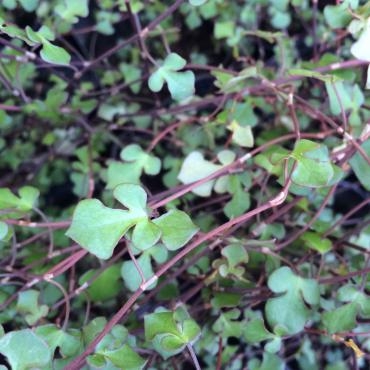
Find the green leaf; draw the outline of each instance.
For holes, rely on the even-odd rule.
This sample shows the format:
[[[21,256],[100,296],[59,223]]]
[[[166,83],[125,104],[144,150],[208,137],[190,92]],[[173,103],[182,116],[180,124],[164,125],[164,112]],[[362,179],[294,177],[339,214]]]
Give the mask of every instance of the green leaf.
[[[144,221],[148,218],[146,208],[146,204],[147,196],[145,192],[140,186],[133,184],[121,184],[115,188],[113,194],[116,199],[130,210],[111,209],[105,206],[97,199],[89,199],[79,202],[75,210],[70,228],[67,230],[66,235],[70,237],[91,253],[102,259],[107,259],[112,256],[114,247],[127,231],[129,229],[140,221]]]
[[[177,335],[179,333],[177,325],[175,321],[173,312],[169,311],[160,312],[149,314],[144,316],[145,334],[145,338],[150,341],[154,339],[156,335],[165,333]]]
[[[161,163],[160,159],[145,152],[142,149],[138,144],[132,144],[127,146],[121,151],[120,155],[121,159],[130,162],[135,162],[136,166],[140,168],[144,172],[149,175],[155,175],[159,173],[161,168]]]
[[[44,305],[39,305],[38,301],[40,292],[33,290],[25,290],[27,291],[19,292],[18,299],[16,308],[19,314],[24,315],[25,321],[26,319],[27,324],[31,326],[36,324],[40,319],[48,314],[49,310],[48,306]]]
[[[127,113],[126,107],[121,103],[113,104],[115,105],[104,103],[102,103],[99,107],[97,115],[101,118],[107,121],[112,121],[115,115],[121,115]]]
[[[264,351],[263,356],[262,364],[259,363],[259,361],[252,360],[248,362],[248,369],[253,370],[284,370],[285,366],[281,358],[274,354],[266,352],[265,353]]]
[[[348,10],[348,2],[342,2],[344,3],[339,5],[333,6],[335,5],[329,5],[325,6],[324,11],[324,16],[326,21],[332,29],[334,29],[343,28],[347,26],[351,19],[352,18],[350,13]]]
[[[140,90],[141,86],[141,82],[140,79],[142,73],[141,69],[136,66],[134,65],[136,64],[121,63],[119,66],[120,70],[124,77],[125,82],[127,85],[128,83],[131,90],[134,94],[138,94]],[[134,81],[138,81],[139,82],[131,83]]]
[[[87,17],[89,13],[89,0],[77,0],[79,1],[71,0],[65,0],[61,3],[57,4],[55,8],[55,12],[62,18],[66,21],[72,23],[78,23],[78,17]]]
[[[355,152],[357,153],[349,160],[349,162],[356,176],[362,185],[366,190],[370,191],[370,175],[369,166],[365,159],[363,157],[359,152]],[[366,140],[361,146],[368,157],[370,157],[370,140]]]
[[[347,110],[352,107],[352,97],[343,82],[344,81],[337,81],[335,82],[326,82],[325,84],[327,92],[329,97],[330,109],[333,115],[338,115],[341,113],[342,109]]]
[[[368,296],[356,286],[351,284],[348,284],[341,287],[338,291],[338,299],[342,302],[352,302],[358,304],[358,314],[360,314],[366,318],[370,317],[370,297]]]
[[[112,350],[106,350],[101,352],[105,358],[111,361],[111,363],[121,369],[134,370],[139,370],[144,368],[147,361],[137,354],[131,347],[124,343],[120,348]]]
[[[15,9],[17,4],[16,5],[16,0],[3,0],[2,3],[3,7],[7,8],[5,9],[13,10]]]
[[[233,142],[234,142],[242,147],[246,147],[251,148],[254,144],[254,140],[252,130],[250,126],[242,126],[236,121],[232,121],[231,124],[227,127],[232,133],[232,138]]]
[[[148,81],[149,88],[154,92],[158,92],[162,89],[164,82],[166,82],[172,98],[179,101],[189,98],[194,94],[195,77],[193,72],[189,71],[183,72],[177,72],[186,65],[186,61],[177,54],[175,53],[170,53],[166,58],[163,63],[150,77]]]
[[[272,13],[271,24],[276,28],[281,29],[285,29],[290,25],[291,21],[291,15],[286,10],[282,11],[278,10],[279,9],[275,9],[270,13]]]
[[[235,32],[235,22],[231,21],[222,21],[224,22],[217,21],[215,25],[214,31],[214,35],[216,39],[227,38],[233,36]]]
[[[176,210],[171,210],[153,221],[160,229],[162,233],[161,238],[167,249],[172,250],[177,250],[183,246],[196,234],[199,229],[200,228],[196,227],[190,218],[184,211]]]
[[[274,145],[263,153],[257,155],[254,160],[257,165],[265,169],[270,173],[276,176],[282,176],[284,165],[283,167],[284,161],[282,160],[289,156],[289,152],[285,149],[279,146]]]
[[[0,209],[16,209],[25,212],[30,211],[35,205],[39,196],[39,190],[30,186],[26,186],[19,189],[18,194],[19,192],[19,197],[15,196],[8,188],[0,188]]]
[[[107,172],[107,182],[106,189],[114,189],[117,185],[125,183],[140,184],[141,168],[136,165],[136,163],[124,163],[116,161],[109,161]]]
[[[156,225],[155,223],[148,220],[144,220],[137,223],[134,229],[132,236],[132,241],[135,247],[140,250],[145,250],[155,245],[160,238],[162,233],[161,228]]]
[[[240,338],[243,327],[239,318],[240,314],[240,310],[236,309],[233,309],[229,311],[221,314],[215,322],[212,327],[215,332],[221,334],[223,338],[232,337]]]
[[[37,335],[31,329],[25,329],[23,330],[9,332],[0,338],[0,353],[6,357],[10,365],[13,370],[20,370],[40,368],[48,368],[51,364],[52,353],[46,342]]]
[[[187,184],[194,182],[210,175],[218,170],[222,167],[204,159],[203,154],[197,151],[193,151],[186,157],[182,165],[178,178],[182,183]],[[200,196],[206,197],[210,195],[214,184],[216,180],[211,180],[193,189],[192,192]]]
[[[65,234],[71,238],[91,253],[101,259],[107,259],[112,256],[113,250],[128,229],[134,225],[137,220],[136,216],[133,216],[127,211],[105,207],[99,200],[93,199],[89,199],[79,202],[74,212],[71,225]]]
[[[71,329],[67,331],[63,330],[52,324],[45,325],[39,326],[35,329],[35,333],[47,343],[51,349],[51,353],[54,353],[57,348],[61,354],[65,357],[70,357],[78,353],[82,349],[81,332],[75,329]]]
[[[339,182],[342,171],[331,163],[328,148],[324,145],[323,145],[305,139],[297,141],[291,156],[293,158],[298,162],[292,174],[292,179],[295,184],[310,187],[319,187],[331,185],[334,180]]]
[[[322,318],[323,325],[330,334],[342,332],[347,331],[354,329],[357,325],[356,319],[357,311],[357,303],[349,303],[334,310],[325,312],[323,313]]]
[[[294,274],[289,267],[281,267],[273,272],[270,276],[268,282],[269,289],[281,296],[268,299],[265,307],[266,317],[271,327],[280,326],[284,327],[289,334],[295,334],[303,330],[305,324],[309,318],[310,312],[309,308],[305,304],[305,302],[312,305],[318,305],[320,296],[318,283],[312,279],[304,279]]]
[[[97,317],[92,320],[86,325],[82,328],[82,333],[84,341],[84,343],[88,344],[92,342],[95,337],[103,330],[107,322],[107,319],[103,317]]]
[[[70,63],[71,57],[67,51],[61,47],[52,44],[49,40],[54,40],[55,38],[53,33],[47,26],[43,25],[37,32],[33,31],[28,25],[26,28],[26,33],[30,40],[36,44],[42,44],[42,48],[40,52],[40,55],[43,60],[49,63],[61,65],[67,65]]]
[[[291,75],[296,76],[301,76],[313,78],[317,79],[324,82],[333,82],[339,79],[338,78],[338,77],[334,75],[330,74],[328,75],[324,75],[320,73],[313,70],[302,69],[298,68],[292,68],[294,69],[289,69],[288,72]]]
[[[240,280],[244,280],[243,276],[245,272],[245,268],[241,267],[248,262],[249,258],[244,246],[237,244],[232,244],[227,246],[222,249],[221,253],[225,258],[213,260],[212,267],[219,269],[219,274],[223,277],[227,277],[229,274],[232,277],[236,277]]]
[[[115,264],[110,266],[103,271],[91,284],[87,289],[88,294],[89,298],[94,302],[103,302],[116,297],[122,288],[122,282],[120,279],[121,264]],[[79,284],[82,285],[86,282],[96,274],[98,270],[91,269],[82,275],[79,280]]]
[[[224,208],[224,212],[226,216],[230,219],[231,219],[243,214],[250,206],[250,194],[243,190],[241,186],[239,186],[233,193],[232,199],[228,202],[226,204]]]
[[[329,251],[332,247],[332,243],[330,239],[326,238],[322,238],[320,234],[319,234],[315,232],[307,231],[303,234],[302,234],[301,238],[309,248],[317,251],[323,254]]]
[[[265,327],[263,319],[255,319],[246,323],[243,327],[244,337],[248,343],[253,344],[259,343],[259,342],[274,338],[276,336],[275,335],[269,332]]]
[[[144,316],[145,339],[153,343],[154,348],[165,358],[167,358],[181,352],[188,343],[192,344],[197,340],[201,332],[199,327],[195,321],[185,315],[176,315],[176,312],[158,312],[147,315]]]
[[[237,244],[232,244],[227,246],[222,249],[221,254],[225,257],[226,257],[228,263],[230,267],[234,267],[240,264],[244,264],[248,262],[248,255],[246,249],[243,245]]]
[[[126,286],[129,290],[133,292],[137,290],[143,282],[140,273],[132,260],[123,262],[121,270],[121,275],[124,281]],[[136,259],[137,262],[140,267],[145,279],[146,280],[150,279],[154,274],[151,263],[150,253],[144,252],[140,257]],[[155,282],[147,288],[148,290],[152,289],[156,286],[156,282]]]
[[[0,241],[5,239],[7,236],[9,232],[9,228],[7,224],[5,222],[1,221],[0,222]]]
[[[32,12],[36,10],[39,3],[39,0],[18,0],[21,5],[25,11],[30,12]]]
[[[241,300],[241,295],[237,293],[221,292],[215,292],[214,294],[214,298],[212,298],[211,303],[211,305],[217,309],[227,307],[235,307],[239,305]]]
[[[194,6],[200,6],[206,3],[208,1],[206,0],[189,0],[189,3]]]
[[[43,47],[42,48],[40,52],[40,55],[43,60],[49,63],[60,65],[69,65],[71,58],[70,54],[64,49],[61,47],[52,44],[48,41],[45,38],[42,42]]]
[[[121,159],[129,163],[123,163],[115,161],[110,161],[108,168],[107,176],[108,180],[107,187],[109,189],[115,188],[118,184],[125,183],[139,184],[142,173],[149,175],[155,175],[159,173],[161,168],[161,163],[160,159],[143,151],[139,145],[135,144],[132,144],[125,147],[120,154]]]
[[[18,192],[20,196],[20,201],[18,207],[23,210],[26,211],[33,209],[37,202],[38,198],[40,194],[39,190],[33,187],[29,186],[25,186],[21,188],[20,188]]]
[[[15,25],[10,23],[5,22],[5,21],[1,16],[0,18],[0,31],[4,33],[10,37],[11,38],[17,38],[22,40],[31,46],[35,45],[35,43],[30,39],[29,38],[26,32]],[[27,26],[26,29],[27,31]]]

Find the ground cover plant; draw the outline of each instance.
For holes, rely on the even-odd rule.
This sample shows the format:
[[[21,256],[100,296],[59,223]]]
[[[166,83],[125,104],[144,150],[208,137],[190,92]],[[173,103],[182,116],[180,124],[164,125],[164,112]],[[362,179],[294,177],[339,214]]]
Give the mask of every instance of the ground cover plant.
[[[0,369],[225,369],[276,370],[283,369],[322,370],[368,369],[370,365],[370,227],[369,223],[370,153],[370,101],[367,89],[370,85],[370,3],[366,1],[253,0],[239,1],[205,0],[140,1],[132,0],[3,0],[0,5],[0,265]]]

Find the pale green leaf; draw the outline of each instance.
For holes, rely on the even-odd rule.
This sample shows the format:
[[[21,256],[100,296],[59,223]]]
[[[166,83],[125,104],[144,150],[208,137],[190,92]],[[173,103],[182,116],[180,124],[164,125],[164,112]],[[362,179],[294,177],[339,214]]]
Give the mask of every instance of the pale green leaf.
[[[137,220],[136,216],[127,211],[105,207],[99,200],[93,199],[89,199],[79,202],[74,212],[71,225],[65,234],[67,235],[91,253],[102,259],[107,259],[111,257],[114,248],[128,229],[134,225]]]
[[[149,88],[154,92],[159,92],[162,88],[165,81],[173,99],[180,101],[186,99],[194,94],[195,77],[193,72],[189,71],[181,72],[177,72],[186,65],[186,61],[176,53],[171,53],[166,58],[163,63],[150,77],[148,81]]]
[[[51,363],[52,354],[50,349],[46,342],[29,329],[23,329],[25,330],[11,331],[0,338],[0,353],[6,357],[12,369],[15,370],[38,369],[47,368]]]
[[[64,49],[58,46],[55,46],[45,39],[44,39],[42,43],[43,46],[40,52],[40,55],[43,60],[49,63],[61,65],[67,65],[70,63],[71,57],[69,53]]]
[[[65,0],[58,4],[55,8],[55,12],[62,18],[71,23],[75,23],[79,21],[78,17],[87,17],[89,13],[89,0],[77,0],[79,1],[71,0]]]
[[[123,262],[121,270],[121,274],[125,284],[128,289],[133,292],[137,290],[143,282],[140,273],[132,260]],[[145,252],[136,260],[140,267],[144,277],[147,280],[152,277],[154,273],[152,268],[150,254]],[[147,289],[152,289],[156,286],[156,282],[152,283]]]
[[[170,250],[177,250],[183,246],[196,234],[199,229],[193,223],[189,216],[185,212],[178,210],[172,210],[152,221],[159,227],[162,232],[162,240],[166,247]]]
[[[320,295],[318,283],[312,279],[305,279],[298,276],[293,273],[289,267],[281,267],[273,272],[270,276],[268,281],[268,285],[271,290],[279,295],[268,300],[265,307],[266,317],[270,325],[274,328],[277,326],[283,327],[288,333],[293,334],[300,332],[304,327],[309,317],[310,311],[304,302],[314,305],[318,305]]]
[[[357,153],[351,158],[349,162],[356,176],[360,182],[363,187],[367,190],[370,191],[370,174],[369,165],[367,162],[359,152],[355,152]],[[368,157],[370,157],[370,140],[366,140],[361,146]]]
[[[189,0],[189,3],[194,6],[200,6],[206,3],[208,1],[206,0]]]
[[[140,250],[145,250],[155,245],[160,238],[162,233],[161,229],[154,223],[148,220],[143,220],[138,223],[135,227],[132,234],[132,241],[135,247]]]
[[[193,151],[186,157],[182,165],[178,178],[182,183],[187,184],[194,182],[203,178],[222,168],[222,166],[213,163],[204,159],[203,154],[197,151]],[[204,196],[205,197],[210,195],[212,190],[213,185],[216,180],[211,180],[193,189],[192,192],[200,196]]]
[[[367,25],[366,25],[359,38],[352,46],[351,48],[351,52],[355,58],[356,58],[360,60],[369,61],[370,63],[370,47],[369,49],[370,41],[370,24],[369,24]]]

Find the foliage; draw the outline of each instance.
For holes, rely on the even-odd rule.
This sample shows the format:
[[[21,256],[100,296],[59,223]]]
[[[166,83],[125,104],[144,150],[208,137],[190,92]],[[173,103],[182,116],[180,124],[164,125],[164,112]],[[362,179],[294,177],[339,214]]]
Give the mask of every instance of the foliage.
[[[0,369],[204,369],[299,370],[368,369],[370,365],[370,229],[369,225],[370,155],[369,71],[370,7],[367,1],[252,0],[248,1],[196,0],[147,1],[131,0],[3,0],[0,5],[0,154],[0,254],[1,258],[0,313]]]

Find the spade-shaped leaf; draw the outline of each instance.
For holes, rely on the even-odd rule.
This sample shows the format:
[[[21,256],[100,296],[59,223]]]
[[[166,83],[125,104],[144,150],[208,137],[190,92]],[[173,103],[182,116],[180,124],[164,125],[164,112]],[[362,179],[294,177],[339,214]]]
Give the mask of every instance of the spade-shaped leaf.
[[[142,278],[134,262],[132,260],[123,262],[121,270],[121,274],[126,286],[129,290],[133,292],[137,290],[143,282]],[[154,275],[150,259],[150,255],[144,252],[140,257],[136,259],[137,262],[146,281]],[[155,284],[147,288],[151,289],[155,287]]]
[[[310,311],[306,304],[318,305],[320,296],[318,283],[312,279],[306,279],[295,275],[289,267],[281,267],[273,272],[270,276],[268,282],[269,288],[275,293],[280,294],[279,296],[268,299],[265,307],[266,317],[269,323],[273,327],[280,326],[284,327],[287,333],[294,334],[302,330],[309,317]]]
[[[197,340],[201,332],[199,327],[194,320],[183,315],[176,315],[176,312],[171,312],[165,311],[163,312],[158,312],[147,315],[144,318],[145,336],[148,341],[152,341],[154,348],[165,358],[167,358],[181,352],[188,343],[192,344]]]
[[[262,341],[268,341],[265,346],[265,350],[271,353],[275,353],[280,350],[282,340],[279,336],[269,332],[266,328],[263,319],[257,318],[246,323],[243,327],[244,337],[248,343],[253,344],[257,344]]]
[[[61,330],[57,325],[51,324],[39,326],[35,329],[35,333],[41,338],[46,341],[50,348],[53,354],[58,347],[60,353],[65,357],[69,357],[75,354],[80,350],[82,346],[81,335],[80,331],[75,329],[70,329],[67,331]]]
[[[112,350],[105,350],[100,352],[106,359],[110,360],[111,363],[116,366],[116,368],[131,370],[139,370],[144,368],[146,361],[134,351],[131,347],[125,344],[119,348]]]
[[[323,254],[327,252],[331,249],[332,245],[332,243],[330,239],[321,237],[321,235],[316,232],[311,231],[307,231],[303,234],[302,234],[301,238],[309,248],[317,251]]]
[[[105,269],[96,279],[92,281],[91,285],[87,289],[88,295],[90,299],[94,302],[103,302],[116,297],[119,292],[122,288],[122,282],[120,276],[121,264],[115,264]],[[97,270],[92,269],[84,273],[79,280],[79,284],[82,285],[96,274]]]
[[[254,143],[254,140],[252,130],[250,126],[243,126],[239,124],[240,123],[235,120],[233,120],[228,126],[227,128],[232,132],[232,140],[237,144],[242,147],[246,147],[248,148],[253,147]]]
[[[115,161],[110,161],[107,173],[107,188],[112,189],[121,183],[128,183],[139,184],[142,173],[149,175],[154,175],[158,174],[161,168],[161,162],[159,158],[147,153],[137,144],[132,144],[125,147],[120,154],[121,159],[127,163]]]
[[[102,259],[107,259],[111,257],[114,248],[118,242],[128,229],[135,224],[136,219],[132,217],[128,211],[116,209],[112,209],[105,206],[98,200],[94,199],[88,199],[79,202],[74,212],[71,225],[66,234],[91,253]]]
[[[66,235],[70,237],[91,253],[102,259],[107,259],[111,257],[113,250],[122,236],[133,226],[140,221],[147,219],[146,206],[147,197],[145,192],[140,186],[132,184],[121,184],[115,188],[114,193],[115,198],[128,208],[128,210],[112,209],[105,206],[97,199],[89,199],[79,202],[74,212],[71,227],[67,230]]]
[[[224,338],[230,337],[234,337],[238,338],[241,336],[242,330],[244,325],[239,318],[240,314],[240,310],[236,309],[231,310],[220,314],[220,315],[213,325],[212,328],[215,332],[220,334]]]
[[[168,257],[168,250],[162,245],[160,244],[153,247],[143,251],[140,256],[136,260],[138,264],[145,279],[146,280],[150,279],[154,274],[152,264],[152,258],[158,263],[164,263]],[[136,266],[132,260],[123,262],[121,270],[121,275],[128,289],[132,291],[136,291],[140,286],[143,283],[142,278]],[[146,289],[153,289],[156,285],[156,281]]]
[[[187,184],[194,182],[210,175],[218,170],[222,167],[204,159],[203,154],[197,151],[193,151],[186,157],[182,165],[178,178],[182,183]],[[192,192],[200,196],[206,197],[210,195],[214,184],[216,180],[211,180],[193,189]]]
[[[47,315],[49,310],[47,305],[39,305],[38,301],[40,292],[33,290],[25,290],[27,291],[20,292],[18,298],[17,306],[16,307],[18,312],[23,315],[26,321],[29,325],[33,325],[39,320]]]
[[[354,285],[348,284],[341,287],[338,291],[338,299],[342,302],[353,302],[357,303],[359,310],[358,309],[359,314],[365,318],[370,318],[370,296],[364,292]]]
[[[15,196],[8,188],[0,188],[0,209],[10,209],[14,208],[23,211],[28,211],[32,209],[36,204],[37,200],[39,196],[39,190],[33,187],[29,186],[25,186],[20,188],[18,192],[20,197]]]
[[[13,331],[6,334],[0,338],[0,353],[6,357],[12,369],[46,369],[50,363],[52,354],[50,348],[45,341],[28,328],[20,331]]]
[[[329,152],[327,146],[313,142],[312,141],[303,139],[298,141],[297,142],[291,155],[296,161],[296,167],[292,174],[292,179],[295,184],[310,187],[319,187],[332,185],[334,181],[340,181],[341,170],[330,162]]]
[[[143,220],[137,223],[132,234],[132,241],[136,248],[141,250],[145,250],[152,247],[160,238],[162,233],[161,229],[155,223],[148,220]]]
[[[159,92],[162,88],[165,82],[166,82],[172,98],[179,101],[186,99],[194,94],[195,77],[192,71],[178,72],[186,65],[186,61],[176,53],[171,53],[166,58],[163,63],[150,77],[148,83],[150,89],[154,92]]]
[[[149,175],[155,175],[159,173],[161,166],[161,162],[159,158],[149,154],[143,150],[138,144],[132,144],[127,146],[121,151],[120,155],[121,159],[130,162],[135,162],[136,166],[137,166],[144,172]]]
[[[330,333],[335,333],[352,330],[357,326],[357,315],[368,319],[370,316],[370,297],[353,284],[347,284],[338,289],[338,299],[342,302],[350,302],[333,310],[325,312],[322,317],[324,325],[329,332]]]
[[[67,22],[74,23],[78,22],[78,17],[84,17],[88,16],[89,12],[89,7],[88,0],[77,0],[79,1],[71,0],[65,0],[62,2],[57,4],[55,8],[55,12],[62,18]]]
[[[162,233],[161,238],[167,249],[172,250],[176,250],[180,248],[186,244],[196,233],[199,229],[194,224],[190,218],[185,212],[178,210],[171,210],[153,221],[160,229]]]
[[[357,312],[358,308],[356,303],[349,303],[333,310],[324,312],[322,316],[322,321],[324,326],[328,332],[332,334],[338,332],[349,331],[355,328],[357,324],[356,319]]]
[[[146,207],[147,195],[145,191],[141,186],[134,184],[121,184],[115,188],[113,194],[116,199],[126,207],[139,218],[147,216]]]

